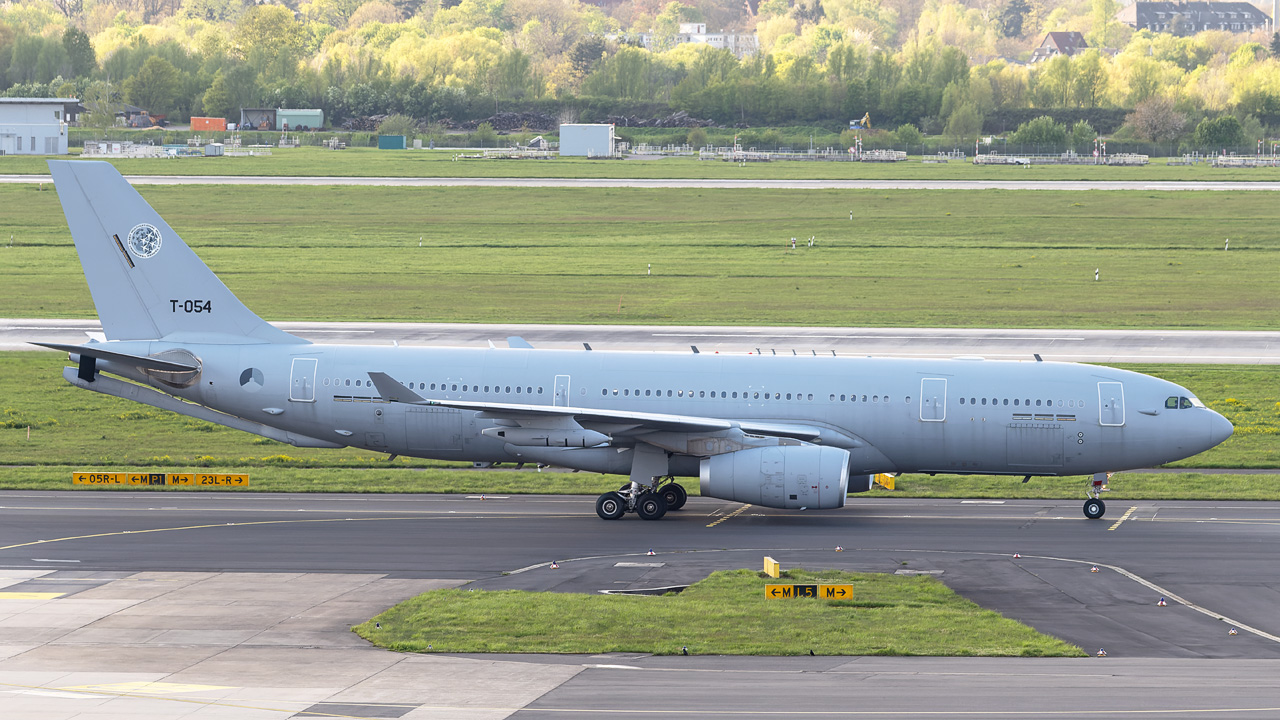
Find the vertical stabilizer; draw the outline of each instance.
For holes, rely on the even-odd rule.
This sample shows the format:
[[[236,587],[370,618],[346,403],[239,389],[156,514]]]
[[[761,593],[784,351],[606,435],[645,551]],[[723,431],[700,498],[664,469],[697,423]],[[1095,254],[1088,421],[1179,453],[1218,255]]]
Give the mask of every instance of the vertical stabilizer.
[[[49,161],[51,173],[105,334],[109,340],[140,340],[165,338],[186,342],[225,342],[237,340],[276,343],[306,343],[264,322],[240,302],[112,165],[99,161]]]

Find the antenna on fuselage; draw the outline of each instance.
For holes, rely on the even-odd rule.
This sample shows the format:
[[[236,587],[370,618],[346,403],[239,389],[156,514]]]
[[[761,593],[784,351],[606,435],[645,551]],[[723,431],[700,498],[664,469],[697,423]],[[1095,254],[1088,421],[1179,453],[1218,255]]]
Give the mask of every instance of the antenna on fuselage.
[[[700,352],[696,345],[690,345],[691,349],[694,355],[695,354],[700,354]]]
[[[1038,354],[1033,354],[1034,359],[1035,358],[1036,362],[1043,362],[1043,361],[1042,357]]]
[[[587,351],[591,351],[592,349],[588,342],[583,342],[584,349]]]

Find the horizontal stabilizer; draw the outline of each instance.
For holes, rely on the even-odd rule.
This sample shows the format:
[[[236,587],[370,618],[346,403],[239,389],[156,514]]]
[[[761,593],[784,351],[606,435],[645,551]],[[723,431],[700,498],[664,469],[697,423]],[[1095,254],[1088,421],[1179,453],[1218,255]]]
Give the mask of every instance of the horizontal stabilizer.
[[[93,344],[85,345],[70,345],[54,343],[44,343],[38,342],[32,344],[83,356],[165,372],[189,372],[201,370],[198,366],[151,357],[134,355],[112,351],[97,347]]]

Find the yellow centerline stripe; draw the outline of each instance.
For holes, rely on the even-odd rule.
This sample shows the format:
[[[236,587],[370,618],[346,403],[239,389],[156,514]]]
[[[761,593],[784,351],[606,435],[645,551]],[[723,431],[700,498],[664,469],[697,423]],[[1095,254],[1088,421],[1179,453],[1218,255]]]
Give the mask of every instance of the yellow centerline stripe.
[[[1130,518],[1133,513],[1137,510],[1137,506],[1133,506],[1128,509],[1129,510],[1107,530],[1112,531],[1116,530],[1122,523]]]
[[[713,527],[725,521],[734,517],[752,507],[749,503],[735,511],[720,518],[705,526],[709,528]]]

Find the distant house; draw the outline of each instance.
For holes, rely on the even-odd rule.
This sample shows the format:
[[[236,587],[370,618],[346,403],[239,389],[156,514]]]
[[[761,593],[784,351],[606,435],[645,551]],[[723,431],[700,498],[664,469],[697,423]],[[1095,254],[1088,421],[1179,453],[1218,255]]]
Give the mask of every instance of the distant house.
[[[1135,29],[1186,35],[1208,30],[1248,33],[1258,30],[1269,30],[1272,26],[1272,18],[1249,2],[1136,2],[1116,12],[1115,19]]]
[[[758,37],[753,33],[716,32],[708,34],[705,23],[680,23],[677,33],[673,39],[675,44],[698,43],[721,49],[727,49],[740,59],[757,53],[759,49]],[[654,33],[641,33],[640,40],[645,49],[653,50]]]
[[[1032,64],[1045,61],[1057,55],[1073,56],[1089,47],[1082,33],[1072,31],[1068,32],[1048,32],[1039,46],[1035,48],[1030,60]]]

